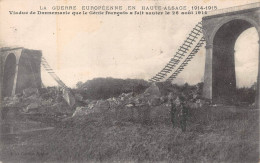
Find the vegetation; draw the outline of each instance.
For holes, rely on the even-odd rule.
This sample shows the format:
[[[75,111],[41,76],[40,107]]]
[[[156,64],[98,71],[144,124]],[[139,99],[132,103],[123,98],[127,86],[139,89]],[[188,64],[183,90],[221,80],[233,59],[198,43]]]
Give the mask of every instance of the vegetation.
[[[77,84],[77,88],[73,90],[76,93],[80,93],[83,97],[85,99],[90,99],[94,100],[101,99],[106,99],[112,97],[117,97],[123,93],[128,93],[134,91],[137,93],[141,93],[142,92],[147,88],[149,87],[149,83],[147,81],[139,79],[125,79],[105,78],[96,78],[92,80],[88,80],[87,82],[83,83],[81,82]]]
[[[170,119],[170,107],[165,103],[158,106],[150,107],[150,111],[151,115],[149,120],[144,122],[141,115],[132,114],[132,109],[121,106],[119,113],[115,114],[115,108],[108,109],[82,116],[69,118],[57,124],[53,130],[19,138],[19,143],[9,144],[3,144],[0,153],[1,161],[6,162],[115,162],[193,162],[234,162],[239,163],[259,161],[259,111],[251,106],[210,106],[206,104],[200,108],[194,108],[189,110],[188,124],[186,132],[182,132],[179,125],[173,129]],[[104,99],[118,96],[122,93],[134,92],[134,94],[141,94],[150,84],[143,80],[135,80],[129,79],[125,80],[109,78],[98,78],[93,80],[82,83],[78,83],[78,88],[72,90],[76,93],[80,93],[85,99]],[[198,96],[201,96],[203,83],[200,83],[195,86],[184,84],[183,86],[173,85],[167,82],[156,83],[163,95],[168,95],[169,92],[182,92],[186,94],[190,92],[196,92]],[[251,88],[242,88],[237,90],[237,99],[243,101],[254,101],[253,87]]]
[[[140,121],[127,118],[128,113],[127,110],[121,113],[120,119],[117,119],[112,111],[91,114],[77,118],[67,120],[51,131],[25,139],[20,144],[8,145],[1,150],[1,157],[2,161],[21,162],[83,162],[91,161],[98,162],[100,161],[109,162],[117,161],[122,162],[136,161],[134,162],[147,161],[156,162],[160,161],[175,162],[242,162],[258,162],[259,122],[258,120],[259,116],[258,110],[250,110],[242,108],[226,107],[204,107],[199,109],[191,110],[186,133],[182,132],[179,127],[172,128],[169,115],[169,107],[163,106],[152,108],[150,123],[145,124]]]
[[[255,91],[254,86],[253,86],[249,88],[244,87],[242,88],[237,88],[236,97],[237,102],[242,102],[250,104],[253,104],[255,101],[256,93],[256,89]]]
[[[125,79],[105,78],[94,78],[96,79],[86,81],[85,83],[81,82],[78,82],[77,87],[72,92],[78,93],[82,95],[84,99],[98,100],[101,99],[107,99],[111,97],[117,97],[123,93],[134,92],[134,94],[139,94],[144,92],[144,90],[150,86],[150,83],[144,80],[138,79]],[[169,93],[174,91],[179,92],[183,92],[184,94],[188,94],[192,91],[197,91],[198,96],[201,98],[202,94],[203,83],[199,83],[196,85],[191,85],[187,84],[181,85],[172,84],[169,82],[158,82],[157,85],[160,89],[162,95],[168,95]],[[250,86],[249,88],[245,87],[241,88],[237,88],[236,92],[236,96],[232,104],[246,103],[250,104],[254,103],[255,99],[255,85]]]

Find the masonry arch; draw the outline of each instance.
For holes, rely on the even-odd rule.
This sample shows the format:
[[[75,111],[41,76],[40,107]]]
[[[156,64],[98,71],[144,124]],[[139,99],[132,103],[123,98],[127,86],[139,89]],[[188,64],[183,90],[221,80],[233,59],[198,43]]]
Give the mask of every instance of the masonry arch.
[[[240,15],[238,16],[234,16],[230,18],[227,18],[223,19],[220,21],[218,23],[213,29],[212,32],[209,32],[211,33],[207,35],[209,35],[207,39],[207,44],[208,44],[212,45],[216,34],[220,29],[224,25],[232,21],[237,21],[235,20],[240,21],[238,20],[243,21],[244,21],[252,25],[250,26],[253,27],[257,30],[258,36],[260,36],[260,25],[253,19],[247,16]]]
[[[215,103],[221,102],[222,103],[234,101],[235,100],[236,86],[235,61],[235,55],[234,57],[235,52],[234,50],[236,41],[240,34],[251,27],[255,27],[258,32],[257,27],[250,21],[243,19],[233,19],[226,22],[216,29],[212,34],[213,37],[211,37],[213,47],[212,54],[212,98]],[[244,55],[250,55],[249,53]],[[259,32],[258,35],[259,37]]]
[[[2,93],[3,97],[10,96],[12,95],[13,87],[15,81],[13,80],[15,80],[16,68],[16,56],[12,53],[10,53],[6,58],[4,63],[3,80],[3,88]]]

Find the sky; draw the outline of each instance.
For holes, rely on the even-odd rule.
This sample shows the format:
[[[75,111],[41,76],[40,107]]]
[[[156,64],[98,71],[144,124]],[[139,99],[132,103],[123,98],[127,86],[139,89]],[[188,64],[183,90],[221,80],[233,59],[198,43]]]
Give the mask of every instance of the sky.
[[[177,15],[167,16],[92,16],[88,15],[80,16],[63,16],[41,15],[9,15],[7,11],[34,10],[39,10],[39,6],[47,6],[47,8],[57,5],[75,5],[79,6],[86,5],[133,5],[137,6],[148,5],[185,5],[189,6],[196,5],[217,5],[219,9],[234,6],[257,2],[259,0],[223,0],[213,1],[207,0],[197,1],[193,0],[181,1],[176,0],[164,1],[139,0],[135,1],[113,1],[69,0],[43,0],[39,1],[27,0],[0,0],[0,46],[21,46],[29,49],[42,50],[43,55],[64,83],[70,87],[75,87],[76,83],[80,81],[84,82],[97,77],[134,78],[143,79],[147,80],[160,71],[175,53],[177,49],[182,43],[193,27],[197,22],[201,21],[202,15],[176,16]],[[258,36],[255,28],[250,28],[241,34],[236,43],[235,48],[235,59],[237,83],[238,87],[249,86],[256,82],[258,53]],[[205,61],[205,48],[202,48],[190,63],[174,82],[179,84],[187,82],[193,84],[203,81]],[[42,68],[42,81],[47,86],[56,85],[56,83]]]

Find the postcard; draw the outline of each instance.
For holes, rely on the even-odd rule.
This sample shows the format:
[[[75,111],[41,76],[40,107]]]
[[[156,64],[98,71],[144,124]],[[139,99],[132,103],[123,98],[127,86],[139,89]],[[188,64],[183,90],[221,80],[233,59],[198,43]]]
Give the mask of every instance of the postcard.
[[[260,0],[112,0],[0,0],[0,134],[0,162],[201,162],[259,162],[259,149],[260,68],[259,64],[260,10]]]

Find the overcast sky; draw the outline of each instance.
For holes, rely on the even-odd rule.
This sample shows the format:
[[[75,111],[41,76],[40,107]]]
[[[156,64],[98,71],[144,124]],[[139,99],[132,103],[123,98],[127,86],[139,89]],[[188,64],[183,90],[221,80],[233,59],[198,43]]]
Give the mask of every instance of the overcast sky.
[[[64,4],[69,5],[73,3],[78,6],[95,4],[100,5],[105,4],[110,5],[114,4],[121,5],[170,5],[216,5],[220,8],[223,8],[255,2],[259,0],[250,0],[252,1],[241,0],[233,1],[229,0],[213,1],[205,0],[200,2],[191,0],[187,1],[114,1],[98,1],[94,2],[85,0],[58,1],[52,0],[33,1],[23,0],[12,1],[8,0],[2,0],[0,3],[0,42],[1,46],[21,46],[31,49],[42,50],[43,55],[62,80],[69,86],[74,86],[79,81],[85,81],[97,77],[133,78],[146,79],[150,78],[163,68],[176,51],[195,24],[201,20],[202,16],[112,16],[31,16],[27,15],[23,16],[16,16],[7,14],[9,10],[39,10],[40,5],[50,7],[56,4],[59,5]],[[256,81],[258,53],[258,36],[255,29],[251,28],[240,35],[236,43],[235,51],[237,83],[239,87],[252,85]],[[191,84],[195,84],[203,80],[205,60],[205,49],[203,48],[178,77],[175,82],[181,83],[186,82]],[[45,85],[57,85],[46,72],[42,69],[42,80]]]

